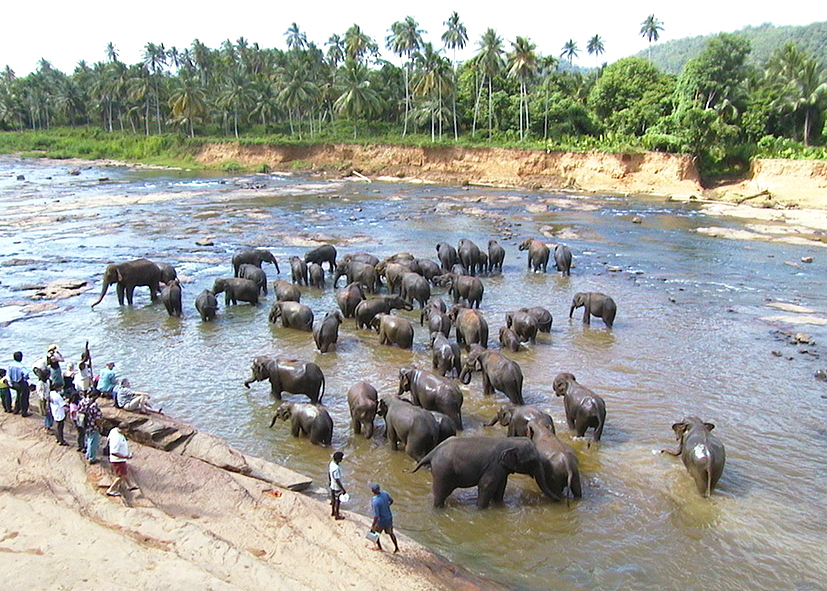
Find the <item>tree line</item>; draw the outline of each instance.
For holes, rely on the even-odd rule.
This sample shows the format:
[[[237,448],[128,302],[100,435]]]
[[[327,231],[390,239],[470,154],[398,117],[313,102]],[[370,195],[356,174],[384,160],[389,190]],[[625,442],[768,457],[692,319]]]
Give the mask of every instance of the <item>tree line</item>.
[[[98,126],[105,130],[150,135],[175,131],[191,136],[261,137],[277,134],[306,141],[397,136],[446,141],[604,148],[618,143],[639,148],[693,154],[707,171],[746,161],[759,149],[772,150],[800,144],[822,145],[827,86],[821,63],[791,42],[775,49],[762,66],[749,64],[750,41],[739,35],[723,33],[711,38],[698,56],[689,60],[678,75],[662,72],[648,58],[632,57],[599,66],[606,45],[598,34],[587,40],[584,50],[595,59],[595,68],[585,71],[572,67],[581,50],[573,38],[565,42],[559,55],[541,55],[532,40],[519,36],[508,43],[490,27],[479,36],[473,58],[458,64],[454,54],[467,46],[470,38],[457,12],[453,12],[435,45],[411,16],[391,24],[382,47],[402,60],[399,67],[383,58],[379,43],[355,25],[318,47],[294,22],[285,33],[287,49],[264,48],[242,37],[211,49],[197,39],[184,50],[147,42],[140,63],[123,64],[113,43],[107,46],[104,59],[91,65],[82,60],[71,74],[62,73],[43,58],[35,72],[20,78],[7,66],[0,76],[0,130],[48,129],[59,126]],[[642,23],[638,34],[653,45],[665,25],[651,14]]]

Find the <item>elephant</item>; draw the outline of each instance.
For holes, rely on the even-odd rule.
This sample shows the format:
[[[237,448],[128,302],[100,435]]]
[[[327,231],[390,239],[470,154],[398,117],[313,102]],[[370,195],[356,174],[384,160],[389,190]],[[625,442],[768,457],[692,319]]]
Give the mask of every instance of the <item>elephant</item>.
[[[508,312],[504,315],[507,328],[512,328],[517,335],[521,342],[535,342],[538,329],[537,321],[534,316],[526,312],[520,311]]]
[[[436,421],[438,428],[438,432],[437,445],[450,437],[457,435],[457,431],[453,421],[448,416],[441,412],[432,410],[429,411]]]
[[[298,438],[303,434],[309,436],[311,443],[316,445],[327,446],[331,445],[334,424],[329,412],[322,406],[308,403],[282,402],[277,409],[269,425],[272,429],[277,419],[291,422],[291,435]]]
[[[398,450],[400,443],[404,448],[405,453],[417,461],[421,459],[438,445],[439,433],[439,427],[435,418],[430,412],[396,396],[381,396],[377,408],[377,414],[385,419],[386,431],[386,436],[393,450]]]
[[[385,313],[380,313],[375,315],[371,322],[371,327],[378,332],[380,344],[387,345],[396,345],[404,349],[411,349],[414,337],[414,330],[410,321],[404,318]]]
[[[262,268],[248,263],[244,263],[239,266],[237,277],[252,280],[258,287],[262,295],[267,295],[267,279],[266,274]]]
[[[251,383],[270,379],[271,395],[277,400],[281,400],[281,393],[286,392],[306,395],[314,405],[321,401],[324,394],[325,382],[324,374],[316,363],[290,359],[278,358],[274,359],[264,356],[260,356],[253,359],[251,370],[253,375],[244,382],[244,386],[249,389]]]
[[[254,305],[258,305],[259,286],[254,282],[248,279],[240,278],[220,278],[215,280],[212,291],[217,295],[223,292],[225,293],[225,305],[236,304],[240,301],[248,302]]]
[[[308,270],[306,261],[297,256],[291,256],[289,260],[291,265],[291,276],[294,284],[305,285],[309,285]]]
[[[456,249],[451,245],[445,242],[441,242],[436,245],[437,253],[441,266],[445,271],[450,272],[459,259]]]
[[[364,290],[361,283],[357,282],[353,282],[337,292],[336,297],[337,303],[345,318],[350,318],[354,317],[356,308],[361,301],[365,300]]]
[[[553,254],[556,268],[561,272],[563,276],[570,276],[570,271],[572,264],[572,254],[570,250],[567,246],[561,244],[557,244],[554,249],[554,253]]]
[[[443,273],[443,271],[440,265],[434,261],[426,259],[418,259],[417,261],[419,265],[421,275],[429,282],[433,282],[434,277]]]
[[[205,289],[196,297],[195,306],[201,317],[202,321],[211,321],[215,319],[218,307],[218,303],[214,293],[210,290]]]
[[[276,323],[280,317],[284,328],[292,328],[308,332],[313,330],[314,315],[311,308],[301,303],[292,301],[284,302],[276,300],[272,306],[269,315],[269,322]]]
[[[679,447],[677,451],[663,450],[661,452],[676,456],[680,456],[687,470],[694,480],[700,494],[706,498],[710,496],[722,474],[725,463],[725,448],[718,438],[710,433],[715,428],[715,424],[702,422],[700,418],[693,416],[689,416],[682,421],[671,425],[679,442]]]
[[[420,270],[418,261],[414,255],[408,252],[400,252],[385,258],[377,267],[383,267],[392,264],[399,264],[404,266],[411,272],[419,273]],[[378,272],[381,269],[377,268]]]
[[[170,281],[166,286],[161,293],[160,298],[170,316],[177,317],[182,317],[182,292],[180,284],[177,278]]]
[[[502,273],[502,269],[505,255],[505,249],[495,240],[493,239],[488,241],[488,262],[487,271],[489,274],[496,270],[497,272]]]
[[[523,374],[519,364],[509,359],[497,351],[489,351],[478,345],[472,345],[460,376],[460,381],[464,384],[470,383],[472,371],[482,371],[483,393],[486,397],[497,391],[503,392],[514,405],[524,405],[522,393],[523,379]]]
[[[274,282],[274,289],[277,300],[284,301],[292,301],[299,302],[301,298],[301,291],[295,284],[282,280],[278,280]]]
[[[360,381],[352,386],[348,391],[347,398],[351,419],[351,425],[355,434],[361,434],[364,426],[365,434],[365,438],[370,439],[374,431],[374,419],[377,413],[378,401],[378,394],[375,388],[365,381]]]
[[[529,308],[520,308],[519,311],[524,312],[534,317],[537,323],[537,329],[541,332],[550,333],[553,321],[553,318],[550,312],[544,308],[540,307],[533,307]]]
[[[503,426],[508,427],[507,434],[508,437],[527,437],[529,434],[527,427],[530,420],[541,426],[548,429],[553,433],[555,433],[552,417],[547,413],[536,406],[528,405],[516,406],[512,404],[503,404],[498,410],[496,415],[484,426],[492,426],[498,423]]]
[[[486,273],[488,268],[488,256],[487,252],[481,250],[480,252],[477,272],[480,274]]]
[[[342,260],[345,261],[351,260],[352,261],[368,264],[374,267],[380,263],[379,259],[375,256],[368,253],[357,253],[355,254],[348,254],[343,257]]]
[[[589,427],[594,427],[593,436],[589,443],[600,440],[605,423],[606,413],[605,401],[589,389],[579,384],[573,374],[564,372],[557,375],[553,382],[553,388],[556,395],[564,397],[564,405],[568,427],[576,432],[581,438]]]
[[[327,313],[322,321],[313,328],[313,338],[316,345],[321,353],[325,353],[329,351],[332,346],[336,345],[338,338],[338,333],[339,327],[343,320],[341,313],[337,311]]]
[[[324,262],[329,263],[329,270],[332,275],[335,272],[337,251],[333,245],[325,244],[310,250],[305,254],[304,259],[307,263],[316,263],[320,265]]]
[[[148,286],[150,290],[150,296],[152,301],[156,300],[160,289],[159,285],[161,278],[161,269],[153,262],[147,259],[137,259],[120,263],[114,263],[107,266],[103,275],[103,283],[100,295],[96,301],[91,304],[93,308],[101,302],[111,284],[117,284],[117,290],[119,305],[123,305],[125,295],[128,305],[132,306],[134,289],[138,286]]]
[[[507,349],[514,353],[519,351],[521,347],[521,343],[520,339],[514,330],[505,326],[501,326],[499,332],[499,340],[502,348]]]
[[[526,427],[528,436],[543,459],[547,487],[562,497],[567,488],[572,498],[582,498],[582,493],[578,461],[577,456],[572,447],[561,441],[552,430],[534,420],[530,420]]]
[[[452,421],[457,431],[461,431],[463,427],[461,410],[463,402],[463,396],[461,390],[452,380],[427,371],[421,370],[413,366],[403,366],[399,371],[399,396],[408,390],[411,394],[413,404],[428,410],[436,410],[448,416]]]
[[[412,473],[424,466],[430,466],[433,478],[433,507],[438,508],[443,507],[448,496],[457,488],[478,487],[477,509],[487,508],[492,501],[499,503],[503,501],[508,476],[514,472],[532,476],[543,493],[557,501],[561,497],[548,487],[543,458],[529,438],[475,437],[452,437],[442,442],[418,462]]]
[[[357,328],[370,328],[372,321],[377,314],[382,313],[388,314],[393,309],[398,309],[413,310],[412,305],[397,295],[389,295],[361,301],[355,308],[355,313]]]
[[[404,274],[412,272],[409,266],[399,263],[394,262],[383,265],[384,261],[376,268],[377,273],[384,277],[388,286],[388,290],[390,294],[396,293],[398,289],[401,289],[401,281]]]
[[[239,272],[241,264],[251,264],[261,268],[263,262],[270,262],[275,266],[277,274],[281,274],[276,258],[269,250],[261,249],[244,249],[235,253],[232,258],[232,262],[234,269],[234,276],[239,278]]]
[[[427,279],[418,273],[407,272],[402,275],[400,285],[400,294],[402,298],[413,304],[414,301],[419,302],[420,308],[424,308],[431,295],[430,285]]]
[[[429,304],[423,308],[420,317],[420,326],[424,325],[424,320],[428,319],[428,333],[439,332],[448,337],[452,326],[451,318],[437,306],[432,305],[432,301],[429,301]]]
[[[590,326],[590,316],[600,317],[604,322],[607,327],[612,328],[617,309],[615,303],[611,297],[605,294],[598,292],[578,292],[574,295],[571,306],[569,319],[571,318],[575,309],[580,307],[584,307],[583,323]]]
[[[346,276],[348,284],[357,283],[364,285],[370,293],[377,293],[381,285],[380,279],[375,267],[369,264],[351,260],[343,260],[337,264],[334,280],[334,288],[341,276]]]
[[[308,269],[309,285],[316,288],[324,290],[325,285],[324,270],[318,263],[310,263]]]
[[[457,252],[459,260],[471,276],[475,275],[478,269],[481,259],[480,255],[481,253],[479,248],[472,240],[463,238],[458,242]]]
[[[177,273],[174,267],[167,263],[155,263],[161,271],[160,282],[165,284],[169,284],[173,280],[177,278]]]
[[[487,322],[479,311],[459,306],[454,306],[447,312],[455,327],[456,337],[457,343],[461,346],[465,346],[466,350],[470,349],[471,345],[478,344],[487,349],[489,330]]]
[[[461,372],[462,367],[461,362],[461,353],[459,345],[455,342],[449,340],[446,335],[439,331],[435,331],[430,333],[432,352],[432,365],[435,372],[442,376],[450,372],[458,377]]]
[[[464,276],[469,275],[469,273],[465,266],[458,262],[458,263],[454,264],[450,270],[450,272],[456,275],[460,276]]]
[[[453,296],[453,302],[456,304],[462,301],[472,308],[476,305],[478,309],[484,294],[484,286],[478,278],[466,275],[459,275],[452,273],[445,273],[445,274],[435,277],[434,282],[438,285],[448,288],[448,293]]]
[[[528,250],[527,259],[528,270],[547,272],[547,267],[549,259],[550,253],[549,247],[540,241],[535,239],[528,238],[521,243],[518,247],[520,251]]]

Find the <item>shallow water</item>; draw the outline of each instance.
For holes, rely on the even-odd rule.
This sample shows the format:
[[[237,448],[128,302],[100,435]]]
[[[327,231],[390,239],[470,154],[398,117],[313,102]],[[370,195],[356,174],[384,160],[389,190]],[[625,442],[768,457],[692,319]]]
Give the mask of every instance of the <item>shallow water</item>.
[[[708,218],[697,207],[653,200],[398,184],[356,184],[288,176],[208,177],[181,172],[143,172],[89,167],[70,177],[67,165],[0,158],[0,197],[5,221],[0,230],[0,322],[22,317],[1,329],[5,359],[20,348],[29,364],[53,341],[75,361],[88,338],[98,370],[108,359],[170,414],[223,438],[245,451],[285,463],[323,485],[330,451],[291,437],[284,422],[268,428],[275,406],[265,383],[243,388],[254,355],[287,355],[317,361],[327,376],[325,400],[335,419],[334,446],[345,450],[345,479],[354,498],[346,508],[367,513],[370,495],[365,483],[376,479],[394,495],[397,528],[473,571],[520,589],[822,589],[827,569],[825,554],[825,384],[812,375],[826,365],[822,346],[796,347],[776,338],[778,328],[810,333],[818,343],[827,342],[827,328],[778,326],[760,319],[775,313],[769,301],[795,302],[824,314],[827,304],[825,251],[821,248],[734,241],[700,235],[693,230],[708,225],[739,227],[744,222]],[[356,330],[351,319],[343,325],[337,352],[320,355],[308,334],[267,324],[272,294],[259,306],[223,307],[216,323],[203,324],[192,306],[196,295],[218,277],[232,275],[230,256],[241,246],[266,246],[279,258],[282,279],[289,279],[288,256],[305,253],[309,239],[334,242],[341,253],[367,251],[381,257],[405,250],[431,259],[440,240],[455,244],[463,236],[483,246],[496,237],[508,251],[503,275],[486,278],[482,309],[489,321],[492,346],[505,311],[524,306],[543,305],[554,314],[553,332],[514,357],[524,370],[526,402],[549,409],[561,437],[578,451],[585,498],[569,506],[548,502],[526,476],[511,476],[503,505],[480,513],[474,509],[475,490],[457,491],[441,511],[431,509],[429,472],[405,473],[415,464],[405,454],[392,452],[381,436],[369,441],[351,435],[344,393],[356,380],[367,379],[381,392],[395,392],[400,364],[430,365],[425,332],[418,329],[413,352],[378,346],[376,334]],[[134,308],[119,307],[113,289],[96,309],[91,310],[106,263],[140,257],[173,263],[184,282],[185,319],[170,319],[161,305],[151,305],[146,288],[137,288]],[[690,413],[713,423],[728,452],[726,470],[711,500],[700,499],[680,461],[657,451],[676,446],[670,425]],[[551,383],[559,371],[568,371],[607,400],[608,418],[602,442],[589,448],[566,429],[562,402],[552,396]],[[576,266],[570,279],[554,273],[530,275],[516,245],[525,237],[539,237],[542,228],[572,247]],[[56,309],[24,313],[32,292],[20,287],[64,277],[89,279],[95,288],[82,296],[55,301]],[[568,320],[569,303],[575,291],[603,291],[619,303],[615,328],[609,332],[599,320],[584,328],[581,310]],[[504,398],[483,399],[478,373],[464,390],[466,434],[477,434]],[[320,318],[336,306],[330,286],[324,292],[303,288],[303,299]],[[203,236],[214,236],[214,247],[194,245]],[[548,210],[537,213],[537,202],[552,197]],[[814,264],[787,265],[809,255]],[[264,266],[271,281],[277,277],[271,264]],[[484,434],[504,434],[499,426]]]

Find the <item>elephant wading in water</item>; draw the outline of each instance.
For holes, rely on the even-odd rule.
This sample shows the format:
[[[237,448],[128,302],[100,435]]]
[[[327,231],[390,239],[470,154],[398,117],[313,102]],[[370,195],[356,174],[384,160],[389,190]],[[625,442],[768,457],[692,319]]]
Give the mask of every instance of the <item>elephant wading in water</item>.
[[[304,261],[307,263],[315,263],[320,265],[324,262],[327,262],[329,266],[329,270],[332,275],[335,271],[337,252],[336,248],[329,244],[325,244],[310,250],[305,254]]]
[[[275,324],[281,318],[283,327],[309,332],[313,330],[314,315],[311,308],[298,302],[287,301],[289,302],[275,301],[272,306],[269,315],[269,321]]]
[[[437,253],[441,266],[445,271],[450,272],[455,264],[460,261],[456,249],[451,245],[445,242],[441,242],[436,245]]]
[[[461,301],[466,304],[471,308],[476,307],[478,309],[484,294],[484,286],[478,278],[465,275],[458,275],[451,273],[447,273],[434,278],[434,284],[448,288],[448,292],[453,298],[455,305]]]
[[[449,372],[457,377],[460,375],[462,367],[461,358],[461,351],[457,343],[449,340],[443,333],[434,331],[430,335],[432,351],[432,366],[435,372],[441,376],[445,376]]]
[[[372,265],[350,259],[344,259],[337,266],[333,285],[335,287],[340,277],[345,276],[349,284],[357,283],[366,286],[367,290],[372,293],[377,293],[381,285],[376,268]]]
[[[442,413],[449,417],[458,431],[463,429],[462,422],[461,409],[463,402],[463,396],[459,387],[449,379],[426,371],[420,370],[412,366],[405,366],[399,369],[400,380],[398,394],[400,395],[408,390],[411,394],[413,404],[429,410],[434,410]]]
[[[520,308],[518,312],[523,312],[533,316],[537,323],[537,328],[539,332],[550,333],[553,321],[552,314],[547,309],[540,307],[532,307],[530,308]]]
[[[262,249],[244,249],[234,254],[232,258],[232,262],[234,269],[234,276],[239,278],[240,266],[243,264],[251,264],[261,268],[263,262],[267,262],[271,263],[275,266],[277,274],[281,273],[276,259],[272,253],[268,250]]]
[[[501,346],[501,348],[506,349],[514,353],[518,352],[521,347],[521,343],[520,339],[513,329],[505,326],[501,326],[499,332],[499,339]]]
[[[308,267],[309,285],[318,289],[324,290],[325,285],[324,272],[321,266],[316,263],[311,263]]]
[[[282,280],[278,280],[274,282],[274,289],[277,300],[284,301],[290,301],[299,302],[301,298],[301,291],[295,284]]]
[[[160,298],[170,316],[177,317],[182,317],[182,291],[178,279],[172,279],[162,291]]]
[[[318,404],[324,395],[325,381],[324,375],[317,364],[298,360],[278,358],[274,359],[264,356],[260,356],[253,359],[251,370],[253,375],[244,382],[244,386],[249,389],[251,383],[260,381],[269,380],[271,385],[271,395],[277,400],[281,400],[281,393],[286,392],[306,395],[313,404]]]
[[[612,298],[605,294],[597,292],[579,292],[574,295],[570,310],[570,319],[573,315],[574,310],[580,307],[584,307],[583,323],[590,326],[590,316],[594,316],[599,317],[603,320],[607,327],[611,328],[615,319],[617,308],[615,303]]]
[[[472,345],[477,344],[487,349],[489,334],[488,324],[480,311],[458,306],[454,306],[447,312],[455,327],[456,340],[459,346],[464,346],[468,351]]]
[[[556,396],[563,396],[567,423],[570,429],[575,430],[577,436],[582,437],[588,428],[594,427],[592,441],[599,441],[605,424],[606,408],[604,400],[589,389],[577,383],[575,376],[567,371],[557,375],[553,382],[553,388]]]
[[[508,437],[524,437],[529,436],[527,426],[529,421],[533,421],[537,424],[555,433],[552,417],[549,414],[535,406],[528,405],[518,406],[511,404],[504,404],[499,408],[497,413],[493,419],[484,425],[487,426],[492,426],[498,423],[504,426],[508,427],[507,434]]]
[[[329,446],[332,440],[333,426],[333,421],[327,409],[320,405],[304,403],[283,402],[278,408],[270,423],[270,427],[273,427],[277,419],[291,422],[291,434],[295,437],[306,435],[310,438],[311,444]]]
[[[543,460],[547,487],[555,493],[562,497],[567,488],[572,498],[580,498],[582,494],[578,459],[573,449],[558,438],[554,432],[536,421],[530,420],[526,427],[529,436]]]
[[[509,474],[518,473],[532,476],[543,493],[555,500],[560,500],[560,496],[548,486],[543,459],[530,439],[519,437],[509,438],[487,437],[453,437],[444,441],[419,461],[411,473],[424,466],[430,466],[433,478],[433,507],[443,507],[448,496],[457,488],[478,487],[477,509],[485,509],[493,502],[502,503]]]
[[[482,371],[483,393],[486,397],[497,391],[503,392],[513,405],[524,405],[522,393],[523,375],[520,366],[497,351],[490,351],[478,345],[473,345],[467,357],[459,380],[464,384],[470,384],[472,371]]]
[[[536,342],[536,335],[538,331],[537,321],[534,316],[526,312],[521,311],[509,312],[505,314],[506,327],[513,329],[521,342]]]
[[[417,273],[408,272],[403,274],[400,283],[400,293],[401,297],[412,304],[416,301],[423,310],[431,296],[431,292],[429,283],[427,279],[421,275]]]
[[[378,394],[375,388],[365,381],[360,381],[352,386],[348,391],[347,396],[348,403],[351,419],[351,425],[355,434],[361,434],[364,427],[364,437],[370,440],[374,431],[374,419],[377,413],[378,401]]]
[[[547,267],[550,255],[550,251],[549,247],[539,240],[529,238],[523,241],[518,248],[521,251],[528,251],[527,258],[527,269],[534,272],[547,272]]]
[[[690,416],[672,426],[679,444],[678,450],[674,452],[667,450],[662,451],[671,455],[680,456],[687,470],[694,480],[700,494],[704,497],[709,497],[721,476],[725,465],[725,450],[723,445],[711,432],[716,426],[711,423],[705,423],[695,416]]]
[[[321,353],[327,353],[331,347],[335,346],[338,340],[338,333],[339,327],[343,320],[342,315],[337,311],[327,313],[322,321],[318,325],[313,328],[313,338],[316,345]]]
[[[103,282],[100,296],[90,307],[94,307],[101,302],[111,284],[116,284],[119,304],[123,305],[125,296],[128,305],[132,306],[134,289],[138,286],[149,286],[151,300],[155,301],[160,288],[159,284],[161,280],[162,270],[153,262],[147,259],[137,259],[130,261],[111,264],[106,267],[103,276]]]
[[[433,297],[422,310],[420,317],[420,326],[424,325],[426,318],[428,322],[428,333],[439,332],[448,338],[452,324],[451,319],[439,305],[434,302]],[[441,305],[444,307],[444,303]]]
[[[291,256],[289,260],[291,265],[291,275],[293,283],[301,285],[309,285],[308,269],[305,261],[297,256]]]
[[[254,305],[258,304],[259,287],[256,283],[248,279],[238,278],[220,278],[215,280],[212,291],[217,295],[223,292],[225,293],[225,305],[238,304],[238,301],[245,301]]]
[[[369,329],[373,320],[376,315],[381,313],[388,314],[394,309],[413,310],[412,305],[397,295],[381,296],[359,302],[355,309],[354,316],[355,314],[357,328],[365,328]]]
[[[476,275],[477,271],[483,272],[485,268],[480,268],[482,261],[481,252],[478,246],[470,239],[462,238],[458,243],[457,252],[459,260],[471,276]]]
[[[212,291],[204,289],[197,297],[195,302],[195,306],[201,317],[202,321],[211,321],[215,319],[218,308],[218,303],[214,293]]]
[[[380,313],[375,316],[371,322],[371,326],[379,335],[379,342],[383,345],[396,345],[404,349],[410,349],[413,343],[414,335],[413,325],[407,319],[389,314]]]
[[[177,273],[173,266],[167,263],[155,263],[161,271],[160,282],[164,284],[169,284],[173,280],[177,278]]]
[[[572,264],[572,254],[570,250],[567,246],[561,244],[557,244],[554,249],[554,253],[553,254],[556,268],[561,272],[563,276],[570,276],[570,271]]]
[[[489,274],[495,271],[502,273],[502,269],[505,256],[505,249],[494,239],[488,241],[488,266],[487,271]]]
[[[384,418],[386,426],[386,435],[389,443],[394,451],[398,450],[400,443],[404,448],[406,454],[416,460],[420,460],[438,444],[439,436],[439,427],[435,418],[430,412],[396,396],[383,396],[378,403],[377,414]]]
[[[360,282],[352,282],[336,293],[336,301],[345,318],[350,318],[354,317],[356,308],[361,301],[365,300],[364,290]]]
[[[259,289],[261,294],[267,295],[267,280],[266,273],[259,267],[255,265],[245,263],[239,266],[237,277],[247,279],[254,281]]]

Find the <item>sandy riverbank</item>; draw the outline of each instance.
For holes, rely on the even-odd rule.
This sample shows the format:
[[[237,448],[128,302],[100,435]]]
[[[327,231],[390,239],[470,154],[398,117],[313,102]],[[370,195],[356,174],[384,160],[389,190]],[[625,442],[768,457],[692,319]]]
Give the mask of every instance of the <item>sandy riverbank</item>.
[[[0,588],[36,590],[138,589],[145,590],[346,590],[457,590],[502,589],[469,575],[400,534],[401,554],[372,551],[364,536],[371,520],[349,509],[343,522],[331,520],[326,502],[249,476],[214,467],[205,461],[132,442],[134,477],[142,488],[119,499],[103,494],[111,478],[106,462],[91,467],[73,447],[58,447],[36,414],[26,418],[0,413],[0,580]],[[67,440],[73,441],[74,430],[67,427]]]

